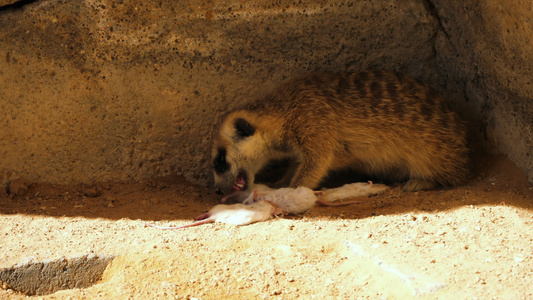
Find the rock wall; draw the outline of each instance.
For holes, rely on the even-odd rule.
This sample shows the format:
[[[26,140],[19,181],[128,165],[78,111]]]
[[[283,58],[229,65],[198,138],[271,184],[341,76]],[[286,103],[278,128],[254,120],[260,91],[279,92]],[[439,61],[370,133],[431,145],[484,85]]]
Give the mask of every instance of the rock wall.
[[[22,6],[10,5],[0,9],[0,108],[4,116],[0,121],[0,182],[3,186],[14,178],[25,177],[32,181],[71,183],[147,178],[177,173],[196,183],[209,185],[210,136],[220,116],[240,102],[256,97],[290,77],[317,70],[339,72],[374,68],[393,69],[413,75],[440,90],[473,121],[490,146],[507,153],[533,180],[531,150],[532,130],[530,66],[530,24],[526,22],[532,11],[523,11],[518,4],[468,5],[458,1],[387,0],[379,1],[329,1],[311,0],[289,3],[270,0],[254,1],[210,1],[96,0],[74,1],[41,0]]]
[[[311,0],[288,4],[277,1],[151,1],[147,0],[115,1],[100,0],[72,1],[35,1],[19,9],[7,9],[0,12],[0,79],[1,85],[0,104],[4,117],[0,125],[0,181],[5,182],[17,177],[26,177],[32,181],[70,183],[150,177],[177,173],[196,183],[207,184],[209,180],[210,137],[219,116],[241,101],[254,97],[289,77],[312,71],[353,71],[371,67],[393,69],[412,74],[431,83],[439,80],[435,67],[433,44],[437,31],[437,24],[423,1],[325,1]]]
[[[439,31],[435,46],[439,73],[443,79],[443,89],[450,98],[462,99],[460,104],[472,123],[484,149],[506,153],[525,173],[533,184],[533,5],[532,1],[469,1],[431,0],[430,5],[434,10],[439,23]]]

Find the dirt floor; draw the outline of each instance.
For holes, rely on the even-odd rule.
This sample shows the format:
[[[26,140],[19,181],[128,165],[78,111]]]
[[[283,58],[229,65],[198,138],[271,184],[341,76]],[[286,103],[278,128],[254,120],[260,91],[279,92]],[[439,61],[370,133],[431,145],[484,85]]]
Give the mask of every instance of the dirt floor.
[[[0,268],[8,268],[25,262],[82,256],[90,253],[116,255],[97,283],[87,288],[63,290],[47,295],[35,296],[44,299],[259,299],[329,298],[444,299],[533,299],[533,188],[522,172],[504,157],[491,157],[477,161],[473,178],[464,187],[406,194],[396,187],[382,195],[365,198],[366,204],[343,207],[316,207],[301,215],[277,218],[265,222],[239,227],[223,224],[210,224],[183,230],[161,230],[144,226],[144,221],[165,225],[185,224],[217,203],[220,197],[211,190],[194,186],[176,177],[125,183],[104,183],[93,186],[32,184],[25,196],[7,196],[0,198]],[[0,299],[17,299],[28,297],[13,290],[5,281],[0,287]]]

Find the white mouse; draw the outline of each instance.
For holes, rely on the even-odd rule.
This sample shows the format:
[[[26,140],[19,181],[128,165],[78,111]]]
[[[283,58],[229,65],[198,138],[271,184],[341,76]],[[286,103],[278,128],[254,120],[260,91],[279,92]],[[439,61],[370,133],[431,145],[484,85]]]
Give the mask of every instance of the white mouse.
[[[221,204],[215,206],[207,213],[203,214],[196,218],[194,223],[173,227],[165,227],[153,225],[154,224],[145,223],[146,225],[160,229],[180,229],[215,222],[237,225],[246,225],[257,222],[265,221],[269,219],[274,215],[281,213],[281,211],[274,205],[266,201],[259,201],[249,205],[241,204],[233,204],[229,205]]]

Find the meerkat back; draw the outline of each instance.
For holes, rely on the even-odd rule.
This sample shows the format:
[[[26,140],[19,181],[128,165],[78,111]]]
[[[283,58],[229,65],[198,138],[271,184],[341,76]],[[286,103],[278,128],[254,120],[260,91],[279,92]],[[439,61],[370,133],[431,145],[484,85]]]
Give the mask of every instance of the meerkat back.
[[[390,71],[366,71],[358,73],[330,74],[315,73],[292,80],[283,85],[275,92],[228,115],[216,140],[213,150],[215,177],[216,185],[227,189],[236,183],[244,190],[253,184],[255,175],[269,160],[290,157],[296,164],[289,186],[294,188],[301,186],[316,188],[329,171],[340,169],[352,169],[375,177],[399,181],[408,180],[403,189],[410,191],[429,189],[437,185],[450,186],[464,182],[468,173],[469,152],[463,123],[449,107],[443,98],[431,88],[409,76]]]

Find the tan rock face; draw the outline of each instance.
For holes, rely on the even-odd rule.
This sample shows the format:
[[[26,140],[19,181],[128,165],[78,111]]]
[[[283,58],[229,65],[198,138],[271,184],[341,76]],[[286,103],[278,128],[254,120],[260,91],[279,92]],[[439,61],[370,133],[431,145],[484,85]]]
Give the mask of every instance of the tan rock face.
[[[210,181],[209,162],[210,136],[220,116],[240,102],[254,97],[288,77],[316,70],[338,71],[355,71],[367,67],[392,68],[411,73],[434,84],[438,78],[433,67],[431,41],[435,37],[436,23],[419,1],[389,1],[378,4],[369,2],[352,3],[333,1],[327,3],[308,1],[300,4],[282,5],[274,1],[255,1],[251,4],[232,2],[208,4],[194,1],[188,4],[175,1],[97,1],[75,2],[38,1],[19,10],[4,12],[0,18],[1,28],[0,37],[5,43],[0,44],[0,80],[3,86],[0,101],[5,118],[0,124],[0,153],[4,158],[0,163],[0,182],[23,175],[34,181],[63,182],[88,182],[113,179],[139,178],[179,173],[194,182],[206,184]]]
[[[371,68],[393,69],[413,75],[449,95],[459,105],[463,96],[479,93],[483,85],[465,86],[464,82],[470,82],[478,56],[466,54],[469,64],[442,49],[457,47],[462,37],[451,28],[472,25],[463,21],[446,23],[440,16],[462,16],[458,5],[436,2],[434,6],[416,0],[408,1],[304,1],[297,4],[281,4],[275,1],[230,1],[209,3],[198,1],[96,1],[36,1],[21,8],[0,11],[0,106],[3,116],[0,122],[0,181],[3,186],[13,178],[25,177],[34,182],[72,183],[144,178],[178,173],[194,183],[209,184],[210,137],[220,117],[228,110],[267,91],[287,78],[313,71],[345,72]],[[500,103],[491,103],[505,116],[506,124],[512,124],[515,119]],[[472,114],[479,117],[484,103],[476,99]],[[483,60],[483,75],[491,74],[490,60]],[[519,30],[510,30],[502,45],[513,39]],[[485,10],[497,14],[497,7],[486,6]],[[523,139],[523,135],[514,135],[505,140]],[[521,34],[527,35],[527,27],[522,25]],[[503,46],[494,50],[496,54],[504,50]],[[443,30],[455,41],[449,42]],[[497,132],[493,137],[506,136]],[[508,53],[518,53],[511,48]]]
[[[433,1],[442,26],[435,45],[440,72],[447,80],[446,88],[449,98],[466,98],[463,107],[471,119],[475,119],[472,127],[475,135],[480,135],[484,148],[504,152],[528,175],[529,181],[533,183],[533,106],[531,100],[533,96],[533,51],[532,43],[533,27],[530,21],[533,13],[533,4],[529,1],[487,1],[483,2],[445,1]]]

